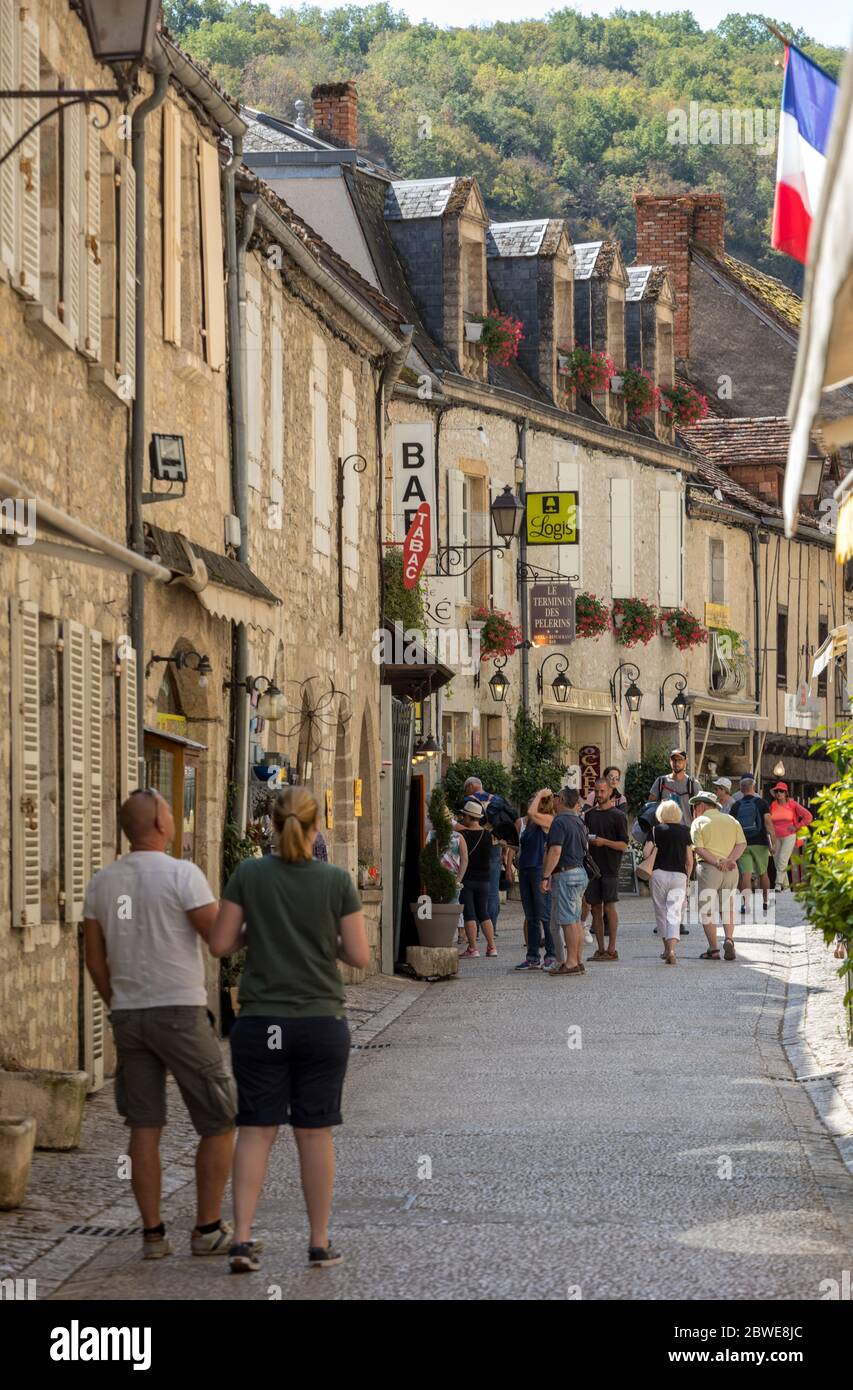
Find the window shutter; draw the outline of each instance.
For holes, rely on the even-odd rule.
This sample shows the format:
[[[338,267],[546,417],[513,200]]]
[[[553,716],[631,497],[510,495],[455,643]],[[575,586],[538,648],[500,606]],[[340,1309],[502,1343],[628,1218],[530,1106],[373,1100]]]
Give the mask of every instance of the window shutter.
[[[136,295],[136,264],[135,247],[136,193],[135,174],[130,160],[125,156],[120,161],[119,211],[118,327],[118,360],[116,376],[125,379],[124,399],[132,399],[135,394],[136,344],[135,339]]]
[[[41,920],[40,785],[39,636],[38,607],[35,603],[11,600],[12,779],[12,924],[16,927],[39,925]]]
[[[13,274],[18,270],[19,199],[21,181],[16,159],[14,155],[0,167],[0,259]],[[0,0],[0,90],[15,90],[19,87],[18,72],[18,33],[16,0]],[[20,103],[11,98],[0,99],[0,154],[9,149],[17,137],[20,129]]]
[[[86,635],[88,649],[86,703],[88,745],[87,749],[89,822],[89,874],[93,875],[102,868],[104,859],[103,812],[103,646],[101,633],[89,630]],[[82,988],[83,1010],[84,1067],[89,1077],[88,1091],[100,1090],[104,1083],[104,1044],[106,1020],[105,1006],[88,973],[84,967]]]
[[[63,183],[63,234],[62,321],[76,342],[82,342],[81,325],[81,281],[86,268],[81,254],[84,238],[82,196],[82,167],[85,154],[83,143],[85,136],[85,107],[78,105],[64,110],[61,115],[64,152]],[[77,86],[70,78],[69,85]]]
[[[270,378],[271,386],[270,409],[270,451],[271,473],[274,478],[283,479],[284,474],[283,451],[283,399],[284,387],[283,374],[284,368],[282,328],[278,301],[275,297],[271,323],[270,358]]]
[[[95,1092],[104,1086],[104,1043],[106,1024],[106,1012],[104,1004],[96,990],[90,975],[84,966],[82,991],[83,997],[83,1021],[84,1069],[88,1074],[88,1092]]]
[[[462,547],[468,544],[470,521],[466,509],[466,480],[464,472],[457,469],[449,469],[447,473],[447,512],[446,527],[449,546],[457,546]],[[461,574],[470,559],[463,551],[460,566],[455,564],[456,557],[451,554],[448,558],[448,568],[451,574],[460,574],[460,592],[464,601],[470,596],[471,574]]]
[[[164,163],[163,184],[163,305],[164,325],[163,332],[165,340],[179,346],[181,342],[181,146],[182,135],[180,112],[171,100],[163,107],[163,159]]]
[[[247,295],[245,312],[246,362],[246,406],[247,430],[248,484],[257,490],[261,490],[262,476],[263,431],[262,366],[262,324],[260,304],[261,283],[252,279],[247,282]]]
[[[15,286],[28,298],[38,298],[40,270],[40,182],[39,161],[40,139],[38,130],[32,132],[20,149],[19,170],[21,209],[20,268]],[[32,92],[33,96],[20,101],[22,129],[33,125],[39,118],[40,65],[38,28],[32,20],[25,16],[21,22],[21,88]]]
[[[74,620],[63,623],[63,773],[64,915],[65,923],[75,923],[81,921],[86,882],[87,804],[86,697],[87,635],[83,626]]]
[[[613,477],[611,481],[611,588],[613,598],[633,596],[633,513],[632,480]]]
[[[221,370],[225,364],[225,321],[224,268],[219,159],[216,147],[204,140],[199,140],[199,168],[201,205],[205,359],[214,370]]]
[[[121,674],[119,680],[119,773],[120,803],[124,802],[132,791],[139,786],[139,757],[137,707],[137,660],[135,651],[126,640],[119,643]],[[128,843],[122,834],[122,852],[126,852]]]
[[[86,141],[86,163],[84,179],[85,219],[85,232],[82,257],[84,267],[83,284],[83,314],[82,350],[87,357],[98,362],[101,358],[102,268],[101,245],[101,206],[100,139],[98,130],[88,120],[83,127]]]
[[[662,607],[677,607],[681,601],[681,575],[682,565],[681,542],[681,496],[677,490],[659,490],[658,495],[659,521],[658,531],[659,563],[659,602]]]

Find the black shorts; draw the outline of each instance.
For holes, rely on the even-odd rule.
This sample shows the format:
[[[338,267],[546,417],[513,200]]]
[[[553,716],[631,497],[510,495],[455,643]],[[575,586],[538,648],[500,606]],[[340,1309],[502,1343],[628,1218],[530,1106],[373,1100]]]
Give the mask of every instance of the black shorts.
[[[350,1029],[345,1017],[321,1016],[294,1018],[263,1016],[238,1016],[229,1034],[233,1070],[238,1092],[237,1126],[277,1126],[289,1123],[298,1128],[322,1128],[342,1123],[341,1100],[350,1051]]]
[[[463,883],[461,897],[464,922],[475,921],[479,923],[489,919],[489,895],[490,885],[488,881],[472,881]]]
[[[607,904],[618,902],[618,887],[619,883],[618,876],[602,876],[590,879],[585,890],[585,894],[587,901],[590,905]]]

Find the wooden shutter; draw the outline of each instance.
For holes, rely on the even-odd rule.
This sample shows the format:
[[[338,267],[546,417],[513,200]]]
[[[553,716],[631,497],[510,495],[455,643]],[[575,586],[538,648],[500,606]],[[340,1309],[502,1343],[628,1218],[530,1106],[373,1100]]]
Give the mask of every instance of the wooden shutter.
[[[181,236],[182,218],[181,179],[182,133],[180,112],[172,101],[167,101],[163,109],[163,258],[163,307],[164,323],[163,332],[165,340],[179,346],[181,342]]]
[[[117,378],[126,377],[124,399],[132,399],[135,394],[136,348],[135,335],[136,297],[136,258],[135,249],[136,191],[135,174],[130,160],[124,155],[120,161],[118,250],[118,349]]]
[[[83,1003],[83,1066],[88,1075],[88,1092],[94,1092],[102,1088],[105,1080],[104,1069],[104,1043],[106,1027],[106,1012],[104,1004],[94,985],[90,975],[84,966],[82,987]]]
[[[681,494],[676,490],[665,489],[658,492],[659,523],[658,528],[659,572],[659,602],[662,607],[677,607],[681,601],[682,550],[681,545]]]
[[[633,512],[632,479],[611,478],[611,588],[613,598],[633,596]]]
[[[0,168],[0,259],[13,275],[18,269],[19,207],[21,182],[16,156],[12,155]],[[15,0],[0,0],[0,90],[17,90],[19,83],[18,39],[19,30],[17,22],[18,5]],[[20,128],[20,102],[10,98],[0,100],[0,153],[7,151],[17,138]]]
[[[139,785],[139,752],[137,706],[137,664],[136,651],[124,640],[120,645],[119,712],[119,787],[121,804]],[[126,838],[122,834],[122,853],[126,852],[129,847]]]
[[[86,677],[87,753],[89,820],[88,835],[89,860],[88,873],[92,876],[104,866],[103,806],[103,671],[102,638],[100,633],[90,630],[86,635],[88,654]],[[84,968],[82,989],[83,1005],[83,1030],[84,1052],[83,1065],[89,1077],[88,1091],[100,1090],[104,1083],[104,1044],[106,1020],[105,1006],[88,973]]]
[[[447,528],[448,545],[462,547],[469,543],[470,520],[466,508],[466,478],[464,473],[457,469],[447,469]],[[471,574],[461,574],[460,583],[460,593],[463,600],[467,600],[471,590]],[[464,569],[470,558],[463,551],[461,565],[456,565],[456,556],[451,555],[448,567],[451,575]]]
[[[262,326],[260,298],[262,292],[260,282],[250,278],[247,282],[247,295],[245,311],[246,365],[246,403],[248,484],[260,491],[262,478],[263,430]]]
[[[68,620],[63,625],[62,691],[63,695],[63,798],[62,804],[64,860],[64,919],[66,923],[76,923],[82,919],[83,901],[86,887],[87,807],[87,759],[86,740],[87,724],[86,701],[87,632],[80,623]]]
[[[100,139],[98,130],[87,120],[84,126],[86,145],[86,160],[84,177],[85,231],[82,256],[84,270],[83,279],[83,329],[81,337],[81,350],[89,359],[101,361],[102,280],[103,270],[101,252],[101,202]]]
[[[41,921],[40,782],[39,635],[38,607],[35,603],[11,600],[12,778],[12,925],[18,927],[38,925]]]
[[[221,370],[225,364],[225,321],[224,266],[219,159],[216,147],[205,140],[199,140],[199,169],[201,204],[203,296],[204,300],[204,329],[205,359],[214,370]]]
[[[85,129],[85,107],[79,105],[70,107],[61,113],[64,154],[63,170],[62,321],[76,343],[82,343],[82,280],[85,273],[85,262],[82,256],[84,244],[83,172]],[[69,85],[77,86],[70,78]]]
[[[19,152],[20,206],[21,210],[20,237],[20,266],[15,285],[22,294],[31,299],[38,299],[40,275],[40,181],[39,160],[40,142],[39,131],[35,130],[28,136]],[[20,55],[21,87],[34,94],[20,102],[22,128],[26,129],[35,124],[39,117],[40,65],[38,27],[25,15],[21,21],[21,46]]]

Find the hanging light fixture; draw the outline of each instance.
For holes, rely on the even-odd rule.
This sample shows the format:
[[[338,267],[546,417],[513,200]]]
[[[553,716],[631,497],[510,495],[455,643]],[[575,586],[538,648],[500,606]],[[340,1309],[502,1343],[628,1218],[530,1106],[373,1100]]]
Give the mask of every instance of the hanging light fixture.
[[[677,721],[681,722],[685,720],[688,707],[688,701],[684,692],[680,690],[672,701],[671,706],[674,715]]]
[[[517,535],[523,510],[523,505],[507,483],[502,491],[493,501],[491,505],[491,513],[493,522],[497,535],[508,544]]]
[[[150,52],[156,24],[161,10],[160,0],[77,0],[76,8],[81,12],[88,34],[93,55],[97,61],[103,64],[140,61]]]
[[[494,701],[501,703],[505,702],[507,692],[509,688],[509,682],[501,670],[497,670],[488,682]]]
[[[427,757],[431,759],[436,757],[441,751],[440,746],[432,733],[422,742],[421,752]]]
[[[270,684],[265,692],[260,696],[257,708],[258,717],[274,722],[284,715],[286,707],[286,698],[282,691],[274,684]]]
[[[625,700],[628,708],[631,713],[637,712],[642,700],[643,692],[633,679],[625,692]]]
[[[570,689],[572,689],[572,683],[562,671],[554,679],[551,685],[552,692],[556,701],[561,704],[565,704],[567,700]]]

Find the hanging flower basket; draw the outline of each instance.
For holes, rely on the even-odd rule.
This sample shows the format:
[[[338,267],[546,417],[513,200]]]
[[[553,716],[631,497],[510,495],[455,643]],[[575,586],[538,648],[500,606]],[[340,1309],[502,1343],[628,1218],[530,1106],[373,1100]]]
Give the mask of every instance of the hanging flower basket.
[[[661,610],[659,617],[659,628],[661,635],[672,640],[680,651],[684,651],[707,642],[709,634],[690,611],[682,607]]]
[[[558,370],[565,379],[566,388],[574,388],[584,395],[589,395],[606,390],[615,372],[615,365],[609,354],[576,343],[571,349],[566,345],[558,345]],[[560,367],[561,360],[567,363],[565,368]]]
[[[482,321],[479,320],[475,321],[465,321],[465,333],[466,341],[473,342],[480,342],[482,338],[483,326]]]
[[[657,631],[657,616],[655,606],[641,599],[631,598],[615,599],[611,612],[611,626],[618,642],[625,647],[633,646],[639,643],[647,644]]]
[[[495,311],[485,315],[478,315],[466,323],[466,337],[475,325],[481,325],[481,332],[478,339],[488,359],[498,365],[505,366],[518,356],[519,344],[523,340],[522,323],[510,315],[500,313]]]
[[[707,398],[686,383],[680,383],[673,386],[661,389],[661,409],[665,410],[667,406],[671,412],[674,423],[682,425],[692,425],[706,417],[708,410]]]
[[[495,610],[477,609],[472,616],[475,622],[482,622],[480,633],[480,650],[481,658],[511,655],[516,649],[521,640],[521,629],[514,625],[510,614]]]
[[[606,631],[608,626],[608,609],[605,603],[592,593],[581,592],[576,595],[575,606],[575,625],[576,637],[596,639]]]
[[[660,400],[660,393],[650,374],[646,370],[628,368],[623,374],[623,394],[626,404],[629,419],[636,420],[652,413]]]

